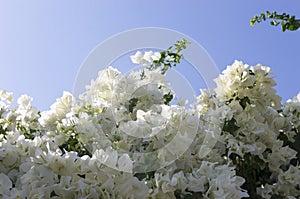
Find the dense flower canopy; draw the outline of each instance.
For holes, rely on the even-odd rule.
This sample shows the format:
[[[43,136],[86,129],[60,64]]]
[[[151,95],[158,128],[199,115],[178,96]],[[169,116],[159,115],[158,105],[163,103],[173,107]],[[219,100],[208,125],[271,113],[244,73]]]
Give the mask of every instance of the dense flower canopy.
[[[295,143],[299,142],[300,118],[300,94],[283,105],[274,88],[275,84],[270,68],[260,65],[250,66],[238,61],[227,67],[216,80],[217,86],[214,90],[203,89],[196,102],[187,108],[184,103],[172,104],[175,94],[167,80],[161,58],[164,57],[164,63],[172,63],[176,57],[154,52],[138,53],[131,57],[134,63],[141,64],[143,68],[125,75],[111,67],[99,72],[97,78],[86,87],[86,91],[77,100],[70,92],[65,92],[47,111],[41,112],[31,105],[32,98],[24,94],[17,100],[18,106],[15,108],[10,105],[13,100],[12,93],[0,90],[0,198],[177,198],[241,198],[245,197],[258,198],[284,198],[295,199],[300,197],[300,174],[298,149]],[[155,67],[146,67],[152,64],[156,63]]]

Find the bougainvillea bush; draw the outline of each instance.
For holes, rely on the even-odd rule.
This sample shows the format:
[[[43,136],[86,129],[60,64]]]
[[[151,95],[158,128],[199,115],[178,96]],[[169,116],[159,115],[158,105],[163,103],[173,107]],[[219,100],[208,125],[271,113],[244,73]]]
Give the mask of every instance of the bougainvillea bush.
[[[149,52],[138,52],[131,57],[133,63],[142,65],[140,69],[125,75],[111,67],[99,72],[98,77],[86,87],[86,92],[77,98],[67,91],[48,110],[41,112],[31,105],[32,98],[23,94],[17,101],[18,107],[12,107],[13,95],[5,90],[0,90],[0,198],[135,198],[190,198],[213,198],[224,199],[249,198],[284,198],[293,199],[300,198],[300,182],[299,153],[300,107],[300,95],[282,104],[274,88],[275,84],[270,68],[262,65],[249,66],[237,60],[222,72],[216,80],[217,87],[213,89],[202,89],[197,101],[188,108],[184,102],[171,103],[176,96],[165,77],[168,69],[179,63],[182,56],[181,52],[187,42],[183,40],[171,48],[159,53]]]

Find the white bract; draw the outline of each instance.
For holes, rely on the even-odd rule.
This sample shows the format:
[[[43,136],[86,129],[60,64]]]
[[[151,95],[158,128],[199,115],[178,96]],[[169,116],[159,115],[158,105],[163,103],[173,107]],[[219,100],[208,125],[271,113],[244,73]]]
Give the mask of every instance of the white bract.
[[[297,156],[299,150],[294,143],[299,143],[300,117],[300,94],[282,106],[274,88],[275,84],[269,67],[258,65],[250,67],[237,60],[232,66],[228,66],[216,80],[217,86],[214,90],[202,89],[196,103],[187,108],[179,104],[169,104],[175,94],[160,67],[151,70],[146,67],[161,59],[161,53],[149,51],[143,54],[139,51],[131,57],[133,63],[142,65],[143,69],[125,75],[111,67],[99,72],[97,78],[86,87],[86,91],[77,100],[70,92],[65,92],[48,110],[41,113],[31,105],[32,98],[23,94],[17,101],[19,107],[13,108],[9,106],[13,98],[11,93],[0,89],[0,198],[127,198],[171,198],[201,198],[234,199],[247,197],[256,198],[300,198],[300,171]],[[170,56],[165,59],[172,63],[175,58]]]

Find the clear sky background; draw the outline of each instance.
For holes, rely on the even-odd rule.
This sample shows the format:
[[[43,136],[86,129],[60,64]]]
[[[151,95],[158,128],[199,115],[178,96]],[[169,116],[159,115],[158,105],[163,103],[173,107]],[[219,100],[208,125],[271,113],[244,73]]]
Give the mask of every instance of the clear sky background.
[[[73,1],[69,0],[61,1],[57,0],[47,1],[30,0],[26,1],[2,0],[0,4],[0,69],[1,73],[0,88],[14,93],[15,98],[25,93],[33,97],[35,106],[42,110],[46,110],[58,97],[62,96],[63,90],[72,91],[75,79],[82,63],[94,47],[109,37],[120,32],[135,28],[150,27],[159,27],[173,29],[190,36],[205,48],[221,71],[237,59],[252,65],[260,63],[271,67],[277,83],[276,89],[284,101],[295,96],[300,90],[300,31],[282,33],[279,27],[272,27],[266,23],[259,24],[254,27],[249,26],[250,17],[267,10],[288,13],[300,17],[300,0],[281,1],[277,0],[269,1],[254,0],[250,1],[232,0],[191,0],[187,1],[179,0],[154,0],[150,1],[134,0],[105,0]]]

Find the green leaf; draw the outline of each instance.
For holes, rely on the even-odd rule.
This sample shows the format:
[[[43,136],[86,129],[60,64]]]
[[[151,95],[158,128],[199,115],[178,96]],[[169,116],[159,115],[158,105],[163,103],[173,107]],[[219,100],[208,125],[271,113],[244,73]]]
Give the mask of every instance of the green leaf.
[[[294,29],[295,31],[295,26],[293,24],[289,24],[288,29],[289,30],[293,31]]]
[[[261,19],[266,20],[266,17],[264,13],[261,13],[260,16]]]
[[[282,31],[285,32],[286,30],[286,24],[282,25]]]
[[[170,68],[174,66],[176,66],[176,64],[180,63],[180,61],[183,57],[183,56],[180,52],[184,49],[185,49],[187,44],[191,44],[184,38],[182,40],[178,41],[172,46],[171,46],[166,50],[162,52],[160,52],[161,56],[160,60],[153,62],[149,68],[148,66],[148,69],[153,70],[161,66],[162,66],[161,73],[164,74]],[[169,56],[175,59],[171,61],[165,59]]]
[[[239,104],[243,107],[244,110],[245,108],[247,105],[248,104],[250,104],[250,100],[249,97],[245,97],[239,100]]]
[[[239,128],[241,128],[236,125],[236,121],[233,117],[231,120],[227,121],[225,121],[224,125],[222,130],[230,133],[233,133],[239,129]]]
[[[163,95],[164,103],[165,105],[169,105],[173,98],[174,97],[172,93],[170,92],[166,93],[168,94]]]
[[[131,112],[132,113],[134,108],[136,107],[138,100],[138,98],[133,98],[129,100],[129,107],[128,108],[129,112]]]
[[[260,13],[262,14],[253,17],[250,21],[250,25],[253,26],[257,23],[259,23],[268,19],[271,19],[270,24],[273,26],[279,26],[277,25],[281,24],[282,30],[284,32],[287,30],[294,31],[300,28],[300,20],[295,17],[285,13],[281,14],[277,14],[276,10],[272,13],[268,11],[267,10],[265,15],[265,13]],[[281,20],[281,23],[278,22],[277,20]]]

